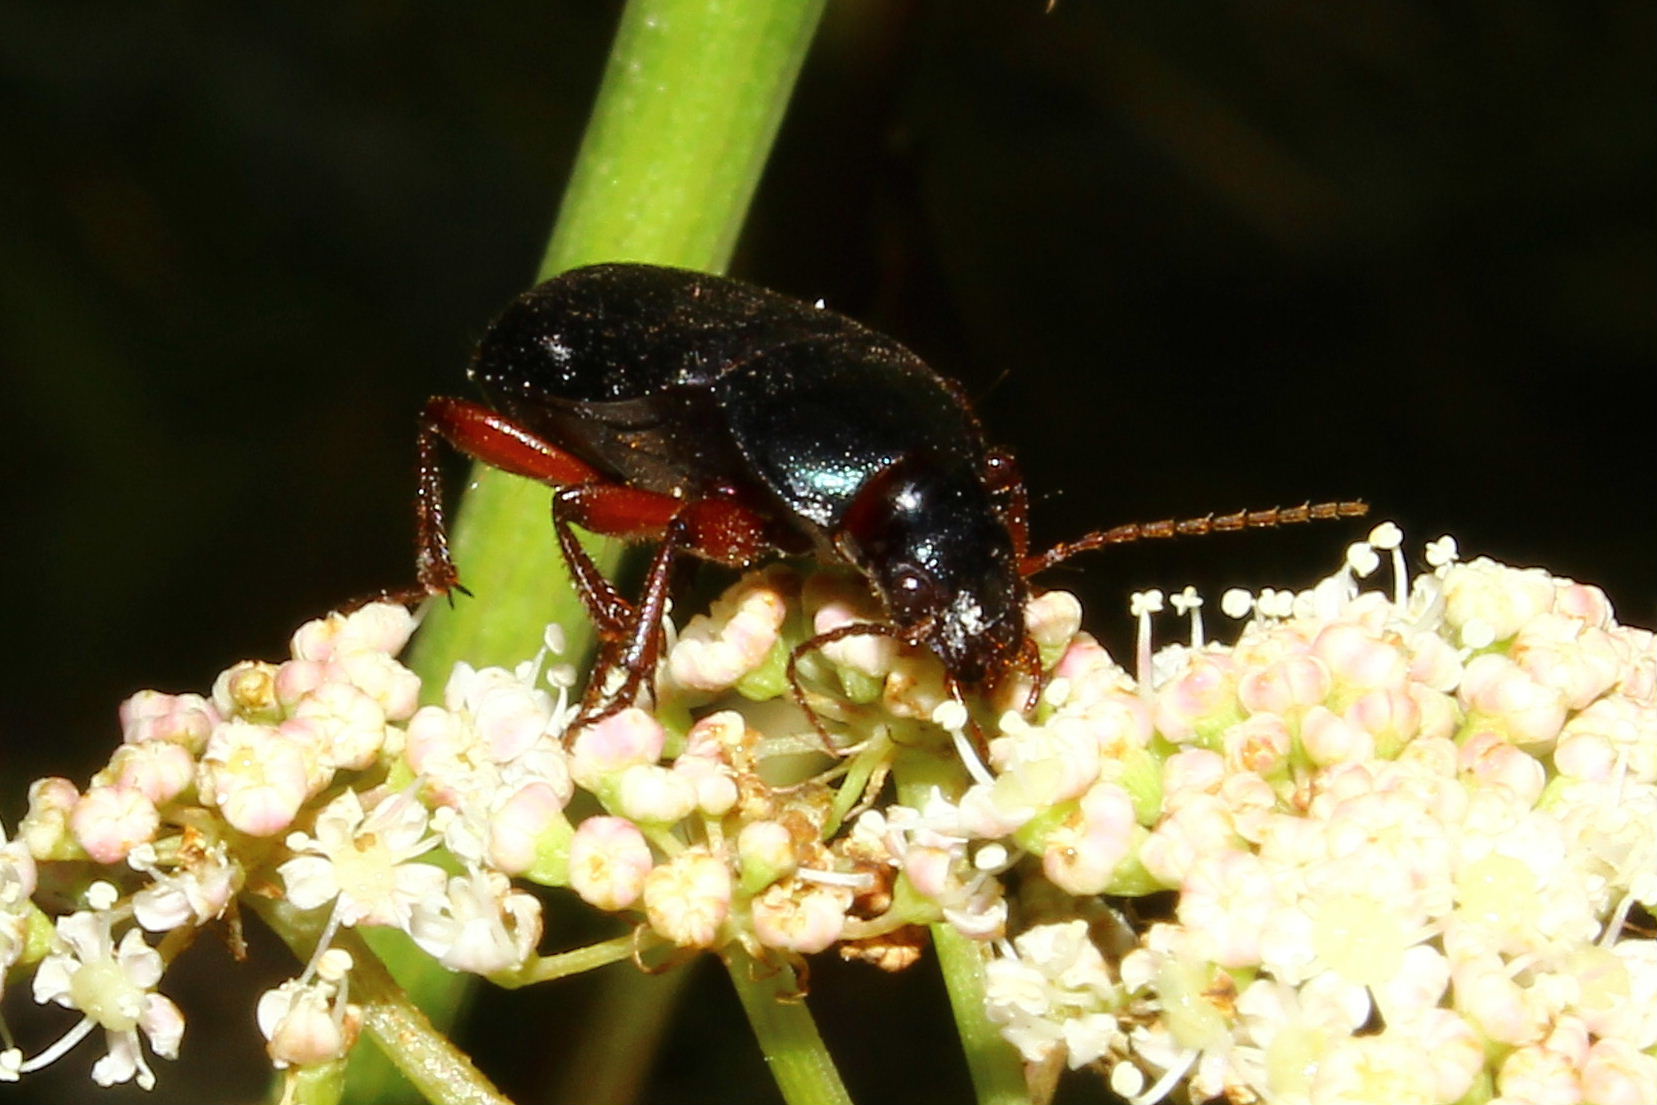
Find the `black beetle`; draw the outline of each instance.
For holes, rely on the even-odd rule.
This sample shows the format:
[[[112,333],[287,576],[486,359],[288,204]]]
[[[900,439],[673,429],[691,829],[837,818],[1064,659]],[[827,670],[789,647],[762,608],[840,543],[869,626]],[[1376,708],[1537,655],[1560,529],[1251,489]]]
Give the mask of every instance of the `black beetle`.
[[[673,559],[680,550],[740,568],[780,552],[852,565],[869,579],[892,626],[848,626],[805,642],[801,651],[853,633],[886,633],[935,652],[957,685],[991,686],[1018,663],[1040,676],[1023,620],[1027,576],[1081,550],[1132,540],[1360,514],[1363,504],[1341,503],[1117,527],[1031,557],[1027,549],[1026,492],[1011,456],[987,447],[978,421],[960,389],[899,343],[833,311],[725,277],[639,263],[610,263],[569,270],[515,300],[485,332],[469,371],[489,405],[442,397],[428,401],[422,419],[417,523],[419,586],[394,597],[410,600],[459,586],[447,546],[436,448],[439,439],[492,466],[558,486],[553,509],[556,534],[583,599],[609,649],[588,688],[583,719],[591,721],[631,701],[653,672]],[[638,604],[623,599],[595,567],[573,537],[572,523],[605,535],[661,541]],[[603,675],[618,663],[626,677],[602,709]]]

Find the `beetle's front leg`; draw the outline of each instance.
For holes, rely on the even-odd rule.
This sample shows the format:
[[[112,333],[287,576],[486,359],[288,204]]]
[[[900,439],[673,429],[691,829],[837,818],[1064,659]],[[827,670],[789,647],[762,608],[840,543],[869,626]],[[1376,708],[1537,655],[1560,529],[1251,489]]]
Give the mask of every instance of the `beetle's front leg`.
[[[1029,539],[1029,508],[1028,491],[1018,464],[1011,454],[1001,450],[993,450],[987,455],[983,478],[999,513],[1013,540],[1015,554],[1021,561],[1028,555]]]

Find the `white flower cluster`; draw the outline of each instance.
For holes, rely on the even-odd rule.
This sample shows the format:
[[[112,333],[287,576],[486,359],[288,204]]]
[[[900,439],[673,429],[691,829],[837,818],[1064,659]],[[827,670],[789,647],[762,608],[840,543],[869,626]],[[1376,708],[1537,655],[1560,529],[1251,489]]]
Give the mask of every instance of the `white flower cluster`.
[[[1106,970],[1074,949],[1083,921],[1051,919],[1027,929],[992,967],[991,1014],[1029,1061],[1064,1054],[1072,1066],[1102,1060],[1119,1091],[1148,1102],[1183,1080],[1191,1098],[1321,1105],[1363,1102],[1629,1103],[1657,1101],[1657,940],[1650,939],[1649,909],[1657,902],[1657,647],[1651,632],[1618,625],[1598,589],[1481,559],[1417,577],[1407,599],[1357,592],[1348,573],[1253,620],[1235,646],[1170,650],[1153,686],[1134,688],[1101,675],[1103,660],[1081,638],[1057,667],[1067,693],[1034,727],[1018,718],[991,747],[996,780],[962,799],[977,834],[1011,836],[1040,859],[1048,880],[1073,895],[1176,891],[1173,906]],[[1073,733],[1083,718],[1097,748]]]
[[[729,949],[784,962],[829,949],[895,971],[922,956],[928,924],[948,924],[986,950],[988,1014],[1029,1063],[1101,1069],[1119,1096],[1318,1105],[1371,1102],[1625,1105],[1657,1095],[1657,647],[1651,633],[1618,625],[1598,589],[1429,547],[1433,571],[1406,584],[1397,532],[1382,526],[1332,578],[1305,593],[1227,594],[1224,609],[1254,614],[1235,646],[1204,643],[1197,595],[1174,596],[1192,643],[1151,652],[1148,633],[1162,596],[1134,597],[1143,636],[1133,678],[1080,629],[1080,606],[1062,591],[1039,595],[1026,611],[1044,678],[1033,709],[1027,675],[1011,675],[990,700],[951,698],[937,658],[879,634],[840,633],[823,648],[795,651],[805,638],[880,617],[857,577],[776,567],[747,576],[670,638],[652,698],[575,725],[567,669],[543,670],[560,641],[514,671],[457,666],[438,705],[419,706],[420,682],[394,658],[414,626],[401,608],[377,605],[303,626],[285,663],[242,662],[221,675],[210,696],[139,693],[122,707],[125,743],[83,791],[62,778],[37,782],[16,840],[0,844],[0,968],[33,969],[35,998],[79,1012],[78,1024],[35,1054],[0,1051],[0,1079],[41,1068],[100,1026],[109,1045],[94,1078],[154,1084],[143,1050],[176,1056],[184,1018],[156,989],[174,941],[151,938],[215,922],[244,891],[255,908],[274,889],[322,925],[318,951],[297,977],[259,998],[256,1017],[277,1068],[305,1068],[342,1058],[363,1028],[340,928],[394,926],[446,966],[515,984],[556,976],[565,957],[540,958],[541,902],[526,884],[560,888],[635,926],[626,951]],[[48,917],[33,901],[42,864],[75,904]],[[1392,594],[1359,591],[1386,552],[1395,566]]]

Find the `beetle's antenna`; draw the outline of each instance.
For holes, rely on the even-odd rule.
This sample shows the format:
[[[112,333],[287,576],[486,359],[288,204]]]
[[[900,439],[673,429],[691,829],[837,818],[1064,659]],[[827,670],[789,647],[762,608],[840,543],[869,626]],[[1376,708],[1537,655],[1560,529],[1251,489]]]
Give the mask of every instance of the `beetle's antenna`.
[[[801,657],[826,645],[849,637],[861,635],[886,636],[902,641],[903,637],[895,627],[883,623],[854,622],[831,629],[808,638],[790,652],[786,672],[792,696],[823,741],[825,751],[838,757],[846,754],[837,747],[832,736],[822,722],[820,715],[810,706],[798,672],[798,664]]]
[[[1045,685],[1045,676],[1041,660],[1040,650],[1033,637],[1026,633],[1023,638],[1017,658],[1018,662],[1025,666],[1031,681],[1030,689],[1026,696],[1021,713],[1028,714],[1036,707]]]
[[[1005,366],[997,375],[983,390],[976,398],[976,402],[981,403],[992,395],[1009,377],[1011,373],[1011,366]]]
[[[1167,519],[1144,523],[1128,523],[1106,530],[1096,531],[1075,540],[1061,543],[1043,553],[1025,558],[1021,566],[1021,573],[1028,576],[1047,569],[1078,554],[1109,546],[1143,541],[1241,531],[1247,529],[1270,528],[1311,522],[1362,517],[1368,513],[1368,503],[1361,501],[1331,501],[1316,504],[1304,503],[1296,507],[1238,511],[1226,514],[1211,514],[1185,519]]]

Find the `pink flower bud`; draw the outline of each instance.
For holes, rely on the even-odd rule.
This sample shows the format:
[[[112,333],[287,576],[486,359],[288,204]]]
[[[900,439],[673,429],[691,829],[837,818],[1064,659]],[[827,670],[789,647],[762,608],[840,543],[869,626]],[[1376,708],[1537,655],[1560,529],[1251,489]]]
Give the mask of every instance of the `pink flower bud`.
[[[1332,681],[1329,671],[1317,657],[1302,654],[1288,656],[1262,669],[1250,670],[1243,675],[1238,685],[1238,698],[1249,711],[1281,714],[1323,702],[1330,692]]]
[[[1514,640],[1508,655],[1536,681],[1560,692],[1568,709],[1581,709],[1615,685],[1622,675],[1623,661],[1611,635],[1599,628],[1587,626],[1563,615],[1543,614],[1526,623]]]
[[[217,727],[205,753],[199,780],[203,803],[217,806],[232,826],[253,836],[270,836],[286,830],[311,791],[308,761],[315,757],[275,729],[242,721],[229,721]]]
[[[112,757],[107,773],[114,784],[141,792],[156,806],[163,805],[179,795],[195,781],[196,762],[187,749],[179,744],[157,739],[122,745]]]
[[[621,772],[617,781],[616,808],[618,813],[637,822],[665,825],[672,825],[687,817],[696,807],[696,789],[687,777],[659,764],[634,764]]]
[[[321,662],[309,660],[290,660],[277,667],[275,678],[275,689],[278,702],[286,709],[290,709],[304,697],[323,683],[327,677],[326,666]]]
[[[1097,673],[1114,672],[1118,669],[1108,652],[1090,635],[1082,633],[1076,635],[1070,640],[1053,671],[1053,677],[1069,680],[1073,685],[1093,679]]]
[[[1206,656],[1195,657],[1186,673],[1160,689],[1156,696],[1156,728],[1171,741],[1182,743],[1192,740],[1204,724],[1229,721],[1237,712],[1237,685],[1234,673],[1229,664]]]
[[[1324,766],[1344,762],[1361,762],[1373,758],[1375,750],[1375,740],[1371,734],[1352,722],[1333,713],[1324,707],[1318,706],[1309,710],[1301,721],[1300,734],[1303,748],[1313,763]]]
[[[1555,598],[1555,582],[1544,570],[1511,568],[1482,557],[1456,566],[1444,575],[1445,620],[1452,626],[1464,629],[1474,624],[1482,626],[1492,642],[1500,642],[1512,637],[1531,618],[1552,608]]]
[[[1603,590],[1593,585],[1562,581],[1555,581],[1558,585],[1555,595],[1553,608],[1554,612],[1570,617],[1596,628],[1606,628],[1612,623],[1613,609]]]
[[[247,719],[261,720],[275,718],[279,706],[275,681],[276,665],[252,660],[237,663],[219,675],[213,687],[213,703],[220,717],[238,716]]]
[[[1043,852],[1043,871],[1056,886],[1070,894],[1083,895],[1103,893],[1120,863],[1130,852],[1136,826],[1132,801],[1126,790],[1116,783],[1102,782],[1093,786],[1082,798],[1076,815],[1063,827],[1048,836]]]
[[[598,908],[612,912],[632,906],[642,893],[654,863],[649,846],[639,829],[624,818],[600,816],[586,819],[576,830],[570,846],[570,886],[584,900]]]
[[[1542,763],[1507,741],[1499,734],[1486,731],[1473,734],[1459,749],[1460,766],[1485,784],[1505,786],[1527,807],[1539,797],[1547,781],[1547,773]]]
[[[348,682],[377,703],[387,718],[393,721],[403,721],[410,717],[417,707],[421,685],[418,676],[386,654],[374,651],[352,651],[336,657],[329,665],[330,676]]]
[[[1336,683],[1346,689],[1403,688],[1409,669],[1409,658],[1398,648],[1373,637],[1360,626],[1337,622],[1319,632],[1313,643],[1314,654],[1326,664]]]
[[[29,807],[19,826],[18,837],[26,842],[32,856],[40,860],[70,858],[64,853],[75,848],[69,828],[69,818],[79,799],[79,792],[72,782],[59,776],[35,780],[29,787]]]
[[[1492,653],[1475,657],[1468,665],[1459,692],[1462,700],[1469,708],[1501,725],[1512,741],[1523,746],[1548,748],[1558,735],[1565,719],[1565,702],[1559,692],[1538,683],[1505,656]]]
[[[180,745],[193,754],[199,754],[209,737],[212,727],[219,719],[215,708],[198,694],[172,695],[147,690],[137,692],[122,703],[119,713],[125,743],[137,743],[148,740],[164,740]]]
[[[373,764],[384,742],[386,731],[386,714],[378,702],[350,683],[329,681],[320,686],[298,703],[293,712],[293,719],[310,723],[321,738],[326,761],[336,767],[360,771]]]
[[[1598,1040],[1592,1046],[1580,1072],[1583,1099],[1602,1105],[1647,1105],[1657,1099],[1657,1058],[1640,1051],[1624,1040]]]
[[[535,865],[540,837],[562,816],[563,804],[557,791],[545,782],[533,781],[519,787],[489,816],[489,861],[509,875],[522,874]]]
[[[405,734],[404,754],[410,766],[416,773],[427,774],[440,770],[440,766],[460,754],[465,740],[465,727],[457,716],[447,709],[437,706],[427,706],[417,711],[409,721]]]
[[[1238,770],[1265,776],[1284,769],[1293,741],[1286,722],[1275,713],[1259,713],[1225,730],[1223,738],[1223,752],[1229,765]]]
[[[792,873],[797,865],[794,842],[792,836],[784,825],[774,820],[750,821],[744,825],[737,838],[737,853],[744,889],[755,892]]]
[[[1038,646],[1044,650],[1057,648],[1072,640],[1079,631],[1082,618],[1081,604],[1074,595],[1062,590],[1041,592],[1026,604],[1025,617],[1027,630]]]
[[[610,777],[635,764],[654,764],[660,759],[665,742],[666,731],[650,713],[631,706],[580,729],[571,748],[571,774],[580,785],[590,790],[598,788]]]
[[[1363,695],[1348,708],[1345,715],[1348,720],[1374,737],[1377,754],[1385,758],[1392,758],[1402,746],[1416,734],[1420,721],[1420,712],[1415,699],[1406,689],[1383,689],[1371,691]]]
[[[787,611],[783,572],[768,572],[745,578],[714,603],[708,615],[697,615],[686,625],[667,658],[669,674],[678,686],[706,691],[718,691],[730,686],[761,664],[777,642]]]
[[[754,931],[761,944],[802,954],[811,954],[825,950],[838,940],[845,926],[846,911],[851,901],[851,892],[845,889],[807,883],[790,879],[772,885],[751,904]]]
[[[731,872],[723,860],[698,848],[689,850],[650,871],[644,882],[643,899],[650,925],[661,936],[679,946],[708,948],[715,945],[730,909],[732,886]]]
[[[709,714],[698,720],[687,733],[685,751],[681,757],[698,757],[725,764],[731,764],[733,751],[742,749],[751,742],[745,717],[737,711],[724,710]],[[753,740],[758,740],[758,735],[754,734]]]
[[[268,1040],[267,1050],[275,1066],[280,1069],[292,1066],[305,1067],[340,1059],[350,1050],[360,1032],[361,1012],[356,1006],[347,1005],[337,1018],[329,1002],[335,987],[326,983],[301,984],[295,980],[262,994],[257,1004],[256,1016],[261,1031]]]
[[[692,788],[696,807],[709,816],[720,817],[734,808],[740,796],[731,768],[723,763],[697,755],[685,754],[674,760],[672,771]]]
[[[123,860],[133,848],[140,844],[152,842],[160,825],[160,818],[154,804],[138,790],[111,786],[92,786],[79,800],[70,816],[70,826],[78,843],[97,862],[111,864]]]

